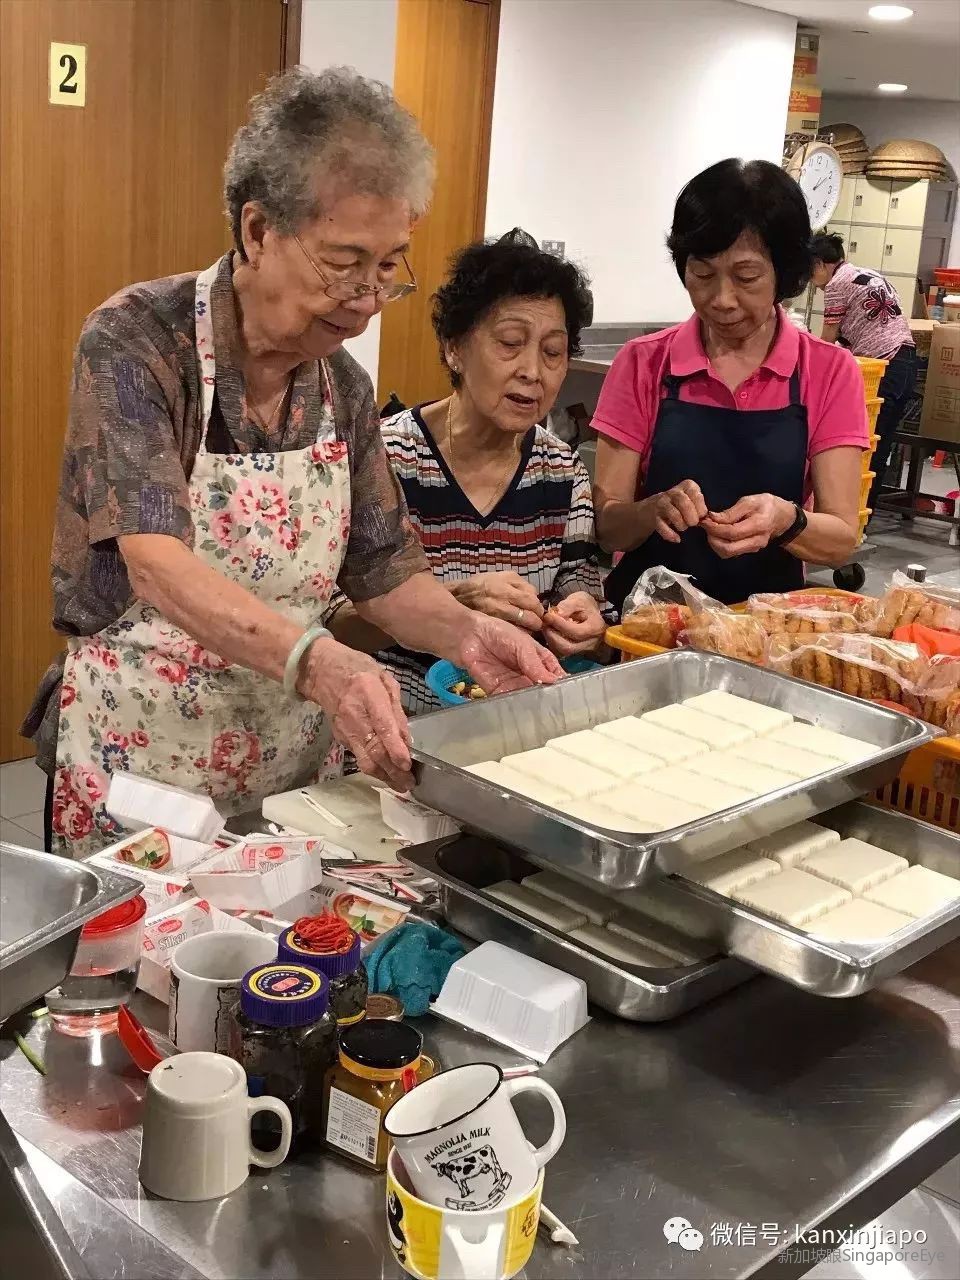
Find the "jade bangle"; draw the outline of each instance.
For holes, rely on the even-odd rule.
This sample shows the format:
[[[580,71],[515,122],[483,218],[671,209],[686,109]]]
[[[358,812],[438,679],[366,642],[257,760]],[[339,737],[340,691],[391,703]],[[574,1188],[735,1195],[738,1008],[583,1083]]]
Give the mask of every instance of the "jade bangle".
[[[292,648],[285,664],[283,679],[283,687],[285,691],[291,698],[303,700],[296,687],[300,671],[300,664],[304,655],[316,639],[324,638],[333,639],[332,633],[321,624],[313,624],[301,635]]]

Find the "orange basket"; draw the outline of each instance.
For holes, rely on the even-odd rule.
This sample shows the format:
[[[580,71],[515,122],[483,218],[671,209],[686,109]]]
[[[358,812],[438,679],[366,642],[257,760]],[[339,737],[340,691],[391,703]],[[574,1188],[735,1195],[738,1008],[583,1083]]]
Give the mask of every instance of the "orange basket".
[[[880,409],[883,403],[883,398],[866,398],[866,405],[869,425],[871,433],[875,432],[877,422]]]
[[[608,646],[621,652],[621,661],[628,661],[667,652],[663,647],[633,639],[625,634],[619,625],[606,629],[605,640]]]
[[[908,755],[896,780],[876,792],[876,799],[884,806],[960,834],[960,737],[942,737],[926,744]]]
[[[866,471],[862,477],[860,493],[860,504],[861,512],[866,508],[866,504],[872,483],[875,477],[875,472],[871,471]]]
[[[887,365],[887,361],[867,358],[855,357],[860,368],[864,383],[866,397],[868,404],[877,397],[880,383]]]
[[[864,534],[872,512],[872,508],[862,507],[859,513],[859,517],[857,541],[858,546],[863,540]]]

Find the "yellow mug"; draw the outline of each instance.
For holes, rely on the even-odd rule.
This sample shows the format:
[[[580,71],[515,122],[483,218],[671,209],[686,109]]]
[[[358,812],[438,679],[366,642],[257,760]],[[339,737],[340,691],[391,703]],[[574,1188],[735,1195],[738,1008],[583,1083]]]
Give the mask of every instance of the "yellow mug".
[[[537,1181],[524,1195],[485,1211],[463,1211],[441,1208],[420,1199],[411,1190],[397,1149],[393,1149],[387,1162],[386,1207],[388,1237],[396,1260],[411,1275],[421,1280],[508,1280],[524,1268],[533,1250],[539,1221],[544,1172],[541,1168]]]

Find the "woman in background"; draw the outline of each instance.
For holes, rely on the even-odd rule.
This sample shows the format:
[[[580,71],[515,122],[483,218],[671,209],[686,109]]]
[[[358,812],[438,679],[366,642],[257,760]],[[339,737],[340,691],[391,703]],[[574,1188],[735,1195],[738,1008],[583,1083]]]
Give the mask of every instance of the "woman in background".
[[[701,590],[727,604],[743,600],[752,593],[788,591],[803,586],[803,562],[842,564],[857,543],[862,450],[869,444],[861,374],[851,355],[800,330],[785,316],[780,303],[805,289],[813,264],[807,208],[797,183],[772,162],[726,159],[695,176],[678,195],[668,246],[695,312],[685,323],[630,341],[616,356],[602,389],[592,424],[599,434],[595,496],[600,539],[609,550],[626,552],[606,583],[607,596],[618,608],[644,569],[658,564],[693,576]]]
[[[451,396],[395,414],[381,425],[384,442],[433,573],[456,599],[475,611],[522,626],[560,657],[600,652],[605,628],[590,482],[586,469],[571,448],[539,426],[552,408],[593,306],[585,278],[574,265],[543,252],[524,232],[514,231],[495,242],[474,244],[461,251],[434,300],[433,323],[453,388]],[[327,624],[339,640],[373,652],[399,682],[405,711],[415,714],[440,706],[423,679],[433,657],[395,644],[357,617],[356,610],[342,597],[333,601]]]

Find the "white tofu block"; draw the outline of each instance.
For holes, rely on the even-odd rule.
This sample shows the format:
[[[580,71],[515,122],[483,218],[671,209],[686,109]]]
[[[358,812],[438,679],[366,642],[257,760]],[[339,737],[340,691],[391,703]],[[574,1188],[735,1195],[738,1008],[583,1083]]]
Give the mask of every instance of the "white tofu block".
[[[825,913],[850,901],[852,896],[848,891],[798,868],[789,868],[773,876],[736,891],[732,895],[735,900],[775,919],[794,926],[803,926]]]
[[[643,719],[650,723],[705,743],[711,749],[729,748],[749,741],[756,736],[753,730],[721,719],[681,704],[674,704],[645,713]]]
[[[612,786],[616,780],[604,771],[546,747],[505,756],[500,762],[505,766],[538,779],[553,788],[575,798],[589,797]]]
[[[840,763],[857,763],[877,753],[880,748],[868,742],[817,726],[797,721],[785,728],[776,731],[772,736],[773,741],[819,755]]]
[[[828,940],[853,942],[885,937],[914,922],[910,916],[863,899],[854,900],[819,917],[807,926],[807,931]]]
[[[754,739],[749,742],[735,747],[731,753],[746,760],[779,770],[801,780],[805,780],[837,768],[838,762],[783,743],[775,743],[772,735]]]
[[[808,857],[801,863],[803,869],[841,886],[858,895],[904,871],[908,865],[906,859],[857,839],[844,839],[837,845]]]
[[[709,810],[704,806],[655,792],[642,782],[631,782],[604,794],[601,803],[623,816],[618,830],[636,832],[662,831],[689,824],[709,815]]]
[[[562,793],[554,787],[534,777],[495,762],[484,762],[479,764],[467,767],[468,771],[496,785],[548,806],[558,808],[564,798]]]
[[[749,841],[746,846],[748,850],[776,861],[783,867],[793,866],[808,857],[823,850],[839,844],[841,836],[834,830],[805,820],[778,831]]]
[[[546,747],[604,771],[609,775],[611,782],[621,779],[625,780],[648,773],[663,766],[663,761],[651,754],[642,752],[593,730],[584,730],[548,740]]]
[[[502,881],[485,889],[486,894],[555,929],[564,933],[580,927],[586,923],[586,916],[581,912],[576,911],[565,905],[554,901],[512,881]]]
[[[735,849],[712,858],[686,871],[684,877],[725,896],[729,896],[735,891],[782,872],[780,864],[773,860],[750,852],[744,849]]]
[[[785,711],[719,690],[711,690],[685,700],[683,705],[748,728],[758,735],[770,733],[793,723],[793,717]]]
[[[632,825],[629,818],[606,805],[605,801],[608,794],[606,792],[595,798],[574,799],[570,797],[560,797],[557,806],[565,815],[594,827],[617,832],[633,832],[644,831],[649,828]]]
[[[599,952],[612,961],[650,968],[672,967],[676,963],[673,957],[667,955],[652,946],[593,925],[583,927],[574,929],[570,932],[570,940],[587,946]]]
[[[696,755],[704,754],[708,749],[707,744],[665,729],[634,716],[628,716],[595,727],[595,732],[616,740],[670,764],[680,763]]]
[[[711,751],[705,755],[692,758],[684,766],[689,772],[743,789],[755,796],[766,794],[791,786],[796,786],[798,780],[792,775],[774,768],[748,761],[729,752]]]
[[[689,965],[697,958],[701,958],[709,954],[709,949],[704,947],[693,939],[689,939],[689,949],[685,951],[650,936],[648,923],[637,913],[628,911],[617,915],[604,926],[608,932],[624,937],[642,946],[651,947],[678,964]]]
[[[960,880],[916,865],[869,890],[863,895],[868,900],[918,919],[936,912],[948,904],[960,898]]]
[[[686,802],[692,800],[698,806],[714,813],[752,799],[754,795],[749,790],[694,773],[682,766],[669,766],[643,779],[643,785],[655,792]]]
[[[584,915],[591,924],[605,925],[617,910],[617,903],[611,898],[552,871],[540,871],[522,879],[521,884],[528,889],[553,900]]]

